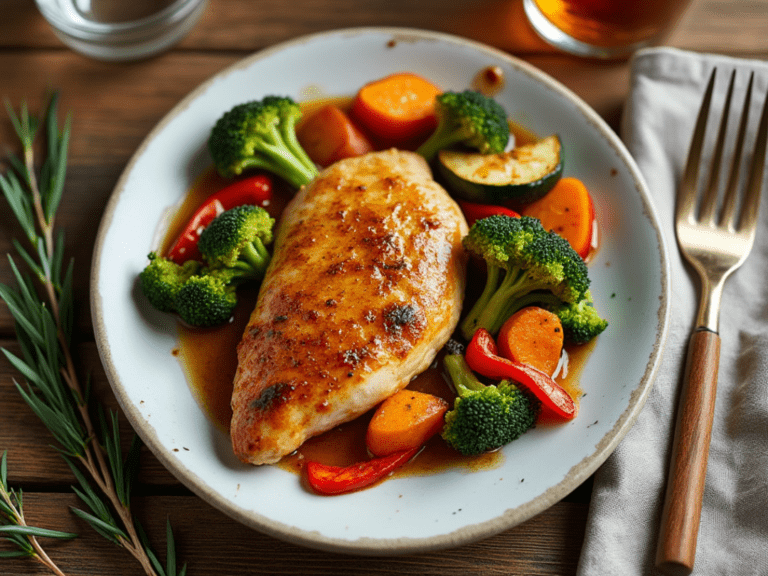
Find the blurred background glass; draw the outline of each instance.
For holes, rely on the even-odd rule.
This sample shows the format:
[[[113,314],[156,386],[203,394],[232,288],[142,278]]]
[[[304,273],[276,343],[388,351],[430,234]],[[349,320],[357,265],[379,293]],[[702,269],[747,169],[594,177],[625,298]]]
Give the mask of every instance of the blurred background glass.
[[[184,37],[198,21],[206,6],[208,0],[36,0],[37,6],[61,41],[76,51],[98,60],[117,61],[134,60],[149,57],[170,47]]]
[[[660,43],[677,22],[689,4],[689,0],[523,0],[524,10],[531,25],[544,40],[561,50],[578,55],[599,58],[623,58],[640,48]]]

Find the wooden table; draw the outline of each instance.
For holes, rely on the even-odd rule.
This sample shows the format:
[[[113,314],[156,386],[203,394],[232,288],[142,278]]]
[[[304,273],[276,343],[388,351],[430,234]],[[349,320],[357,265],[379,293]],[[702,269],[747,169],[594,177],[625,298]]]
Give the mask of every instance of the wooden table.
[[[74,114],[69,173],[58,221],[67,234],[68,253],[75,258],[77,316],[75,349],[81,374],[92,374],[94,393],[108,406],[117,407],[96,353],[88,303],[88,275],[95,233],[107,200],[126,162],[150,130],[179,100],[202,81],[252,52],[307,33],[356,26],[403,26],[450,32],[483,41],[519,56],[548,73],[580,95],[616,129],[627,92],[628,63],[578,60],[547,48],[521,24],[518,0],[455,0],[447,10],[444,0],[361,0],[351,3],[341,0],[213,0],[196,29],[171,51],[149,60],[124,64],[94,62],[70,51],[57,40],[30,0],[0,0],[0,94],[16,107],[26,98],[32,110],[39,110],[50,87],[62,90],[61,110]],[[585,530],[591,490],[591,480],[534,519],[504,533],[461,548],[436,553],[376,559],[321,552],[284,543],[241,526],[185,489],[148,451],[144,451],[135,508],[156,547],[162,550],[167,516],[175,528],[179,559],[189,564],[188,574],[324,574],[575,574]],[[24,490],[25,508],[29,523],[81,533],[77,540],[46,546],[51,557],[68,574],[141,574],[140,568],[126,552],[106,542],[67,510],[78,502],[70,489],[74,477],[50,444],[48,433],[19,397],[12,383],[17,374],[3,357],[0,361],[0,452],[7,449],[10,485]],[[667,43],[681,48],[768,59],[768,0],[695,0]],[[21,231],[3,201],[0,211],[0,253],[12,252],[11,239]],[[31,560],[0,560],[0,572],[9,576],[49,573]],[[6,307],[0,304],[0,346],[15,351],[13,325]],[[17,144],[4,113],[0,119],[0,149]],[[0,258],[0,282],[13,283],[8,261]],[[131,431],[124,420],[124,437]]]

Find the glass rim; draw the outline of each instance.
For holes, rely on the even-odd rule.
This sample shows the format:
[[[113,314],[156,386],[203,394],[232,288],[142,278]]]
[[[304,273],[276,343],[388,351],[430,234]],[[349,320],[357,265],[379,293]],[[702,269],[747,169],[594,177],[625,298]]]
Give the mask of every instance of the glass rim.
[[[658,44],[664,37],[669,30],[663,30],[658,34],[629,44],[616,46],[604,46],[597,44],[592,44],[575,38],[562,30],[549,20],[539,7],[534,0],[522,0],[523,8],[526,16],[531,27],[539,37],[550,45],[567,53],[583,57],[609,60],[628,58],[633,53],[640,49]]]
[[[201,5],[208,0],[176,0],[156,13],[134,20],[113,23],[90,21],[84,18],[74,22],[62,18],[58,12],[50,9],[45,3],[36,0],[36,4],[47,20],[60,32],[84,41],[90,40],[102,40],[109,37],[123,39],[138,36],[148,36],[161,29],[176,25],[182,22],[194,12]]]

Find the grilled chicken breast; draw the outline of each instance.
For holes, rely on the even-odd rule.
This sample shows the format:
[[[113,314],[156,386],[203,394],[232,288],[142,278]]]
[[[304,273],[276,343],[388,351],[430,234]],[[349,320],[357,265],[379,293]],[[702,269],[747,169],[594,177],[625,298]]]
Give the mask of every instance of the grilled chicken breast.
[[[460,240],[468,228],[459,207],[434,180],[425,161],[415,153],[390,150],[341,161],[322,171],[314,181],[299,191],[285,210],[276,235],[273,257],[264,279],[256,305],[238,348],[238,363],[232,399],[231,437],[235,454],[243,461],[255,464],[273,463],[297,449],[305,440],[364,413],[406,385],[429,366],[457,326],[464,292],[465,260]]]

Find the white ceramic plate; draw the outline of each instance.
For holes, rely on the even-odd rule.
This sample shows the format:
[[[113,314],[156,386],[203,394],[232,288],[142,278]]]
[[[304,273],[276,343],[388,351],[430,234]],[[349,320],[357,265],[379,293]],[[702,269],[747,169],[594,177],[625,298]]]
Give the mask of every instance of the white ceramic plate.
[[[519,524],[554,504],[583,482],[607,458],[639,414],[652,384],[667,328],[669,276],[665,246],[646,187],[636,166],[618,138],[586,104],[544,73],[495,49],[450,36],[412,29],[347,29],[301,38],[252,55],[209,80],[180,102],[150,134],[126,168],[107,207],[98,236],[92,274],[92,309],[100,354],[115,393],[130,422],[157,457],[182,482],[202,498],[244,524],[277,537],[316,548],[365,554],[387,554],[444,548],[480,539]],[[492,64],[502,68],[507,83],[496,96],[513,118],[542,135],[558,132],[564,141],[566,174],[580,177],[593,192],[601,222],[602,246],[591,266],[592,288],[597,308],[611,324],[601,336],[580,378],[585,393],[578,418],[566,425],[535,429],[505,448],[501,466],[475,472],[455,468],[432,475],[395,478],[367,490],[338,497],[318,497],[303,489],[296,475],[276,467],[253,467],[241,464],[232,455],[229,438],[201,410],[172,351],[178,342],[175,324],[169,317],[149,311],[136,290],[136,278],[157,242],[165,212],[182,198],[199,174],[210,164],[205,143],[213,123],[233,105],[269,94],[285,94],[299,100],[320,95],[348,95],[367,82],[397,71],[409,70],[427,76],[448,91],[468,88],[477,72]]]

